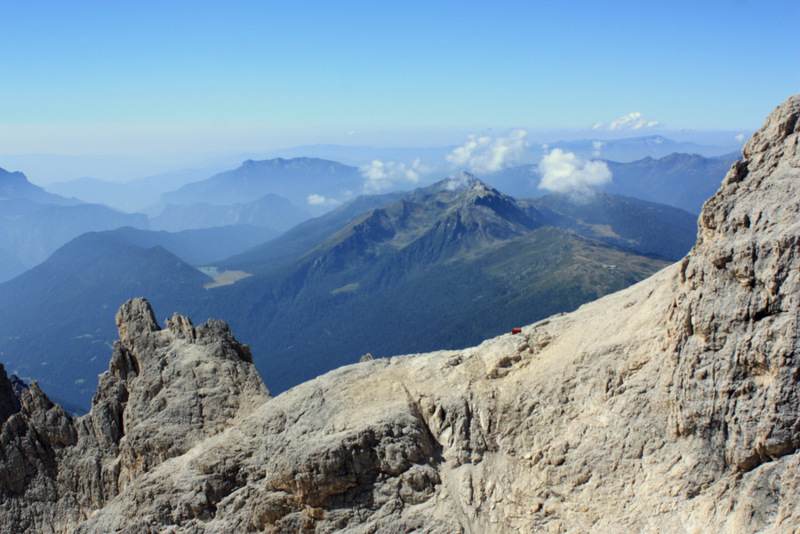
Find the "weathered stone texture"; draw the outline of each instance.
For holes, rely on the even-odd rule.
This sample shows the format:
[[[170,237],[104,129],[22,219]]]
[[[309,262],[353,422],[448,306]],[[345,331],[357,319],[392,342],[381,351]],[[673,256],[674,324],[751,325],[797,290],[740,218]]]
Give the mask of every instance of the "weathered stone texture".
[[[108,372],[101,374],[90,414],[78,419],[71,418],[61,407],[50,402],[34,382],[20,397],[17,411],[5,421],[0,434],[3,468],[0,472],[0,532],[71,532],[75,526],[116,496],[135,479],[156,468],[166,460],[184,454],[196,444],[238,422],[270,397],[254,366],[248,347],[237,342],[225,323],[212,320],[195,328],[187,318],[176,315],[160,330],[148,301],[136,298],[122,306],[116,316],[120,339],[115,344]],[[10,382],[3,371],[0,375],[0,407],[14,405],[9,395]]]

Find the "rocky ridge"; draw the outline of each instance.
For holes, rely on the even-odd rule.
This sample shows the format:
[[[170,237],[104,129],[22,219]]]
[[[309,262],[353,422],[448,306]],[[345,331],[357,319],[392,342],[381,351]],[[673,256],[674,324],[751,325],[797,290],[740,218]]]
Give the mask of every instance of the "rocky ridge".
[[[122,491],[135,480],[167,460],[184,454],[196,444],[234,424],[270,397],[254,366],[248,347],[237,342],[224,322],[213,321],[194,327],[189,319],[176,315],[166,321],[166,329],[159,328],[149,304],[145,299],[135,299],[122,306],[115,317],[121,339],[115,343],[109,369],[100,376],[98,389],[89,415],[74,419],[47,398],[34,381],[28,390],[15,391],[4,370],[0,371],[0,461],[3,467],[0,477],[0,529],[4,532],[67,532]]]
[[[128,302],[117,315],[120,338],[89,415],[74,421],[33,386],[14,404],[0,378],[3,464],[1,529],[5,531],[76,532],[465,532],[790,532],[800,530],[800,327],[800,256],[800,94],[778,107],[745,147],[742,161],[733,165],[719,192],[702,208],[697,244],[683,261],[630,288],[586,305],[571,314],[556,316],[468,349],[373,360],[343,367],[271,399],[249,363],[249,354],[220,322],[196,327],[178,315],[159,330],[144,300]]]

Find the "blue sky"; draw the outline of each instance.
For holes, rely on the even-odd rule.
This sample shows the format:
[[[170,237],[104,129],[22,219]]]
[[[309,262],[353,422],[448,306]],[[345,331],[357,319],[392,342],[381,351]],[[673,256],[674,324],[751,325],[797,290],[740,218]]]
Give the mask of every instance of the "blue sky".
[[[0,154],[135,154],[272,149],[314,143],[415,146],[461,143],[467,134],[523,128],[531,131],[531,139],[592,132],[597,136],[628,137],[661,131],[700,130],[753,131],[776,105],[800,89],[800,1],[425,1],[160,1],[0,0]],[[633,112],[640,113],[640,129],[607,131],[612,122]],[[590,129],[601,122],[606,129]]]

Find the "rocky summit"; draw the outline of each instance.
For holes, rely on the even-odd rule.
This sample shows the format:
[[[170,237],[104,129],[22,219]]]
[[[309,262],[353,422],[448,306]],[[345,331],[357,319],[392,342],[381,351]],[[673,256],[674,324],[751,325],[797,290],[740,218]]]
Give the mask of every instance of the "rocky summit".
[[[236,342],[224,322],[197,326],[177,315],[160,330],[145,300],[128,301],[117,314],[120,337],[88,416],[73,420],[34,385],[19,391],[0,373],[0,462],[0,531],[153,533],[286,532],[430,533],[593,532],[711,533],[800,531],[800,94],[778,107],[744,148],[742,161],[734,164],[716,195],[702,208],[697,242],[687,258],[629,289],[462,351],[448,351],[373,360],[342,367],[271,399],[252,365],[248,348]]]

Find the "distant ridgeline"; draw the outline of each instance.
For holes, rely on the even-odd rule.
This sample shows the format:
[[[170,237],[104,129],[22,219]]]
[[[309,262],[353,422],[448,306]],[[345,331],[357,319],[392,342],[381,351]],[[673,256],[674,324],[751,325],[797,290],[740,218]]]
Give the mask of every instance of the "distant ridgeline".
[[[160,315],[180,310],[199,320],[223,316],[253,350],[254,361],[272,391],[279,392],[328,370],[355,361],[368,352],[378,357],[443,348],[459,348],[555,313],[573,310],[583,303],[632,284],[682,257],[691,248],[696,231],[695,217],[679,209],[599,192],[576,203],[566,196],[555,195],[520,201],[498,191],[466,173],[411,192],[360,197],[322,216],[305,221],[279,237],[226,260],[213,259],[202,244],[234,253],[237,234],[249,226],[228,227],[177,234],[126,229],[85,234],[64,246],[43,263],[0,287],[0,351],[9,371],[39,382],[53,397],[72,406],[87,408],[116,332],[108,314],[126,300],[145,294]],[[238,241],[243,248],[260,238],[257,231]]]

